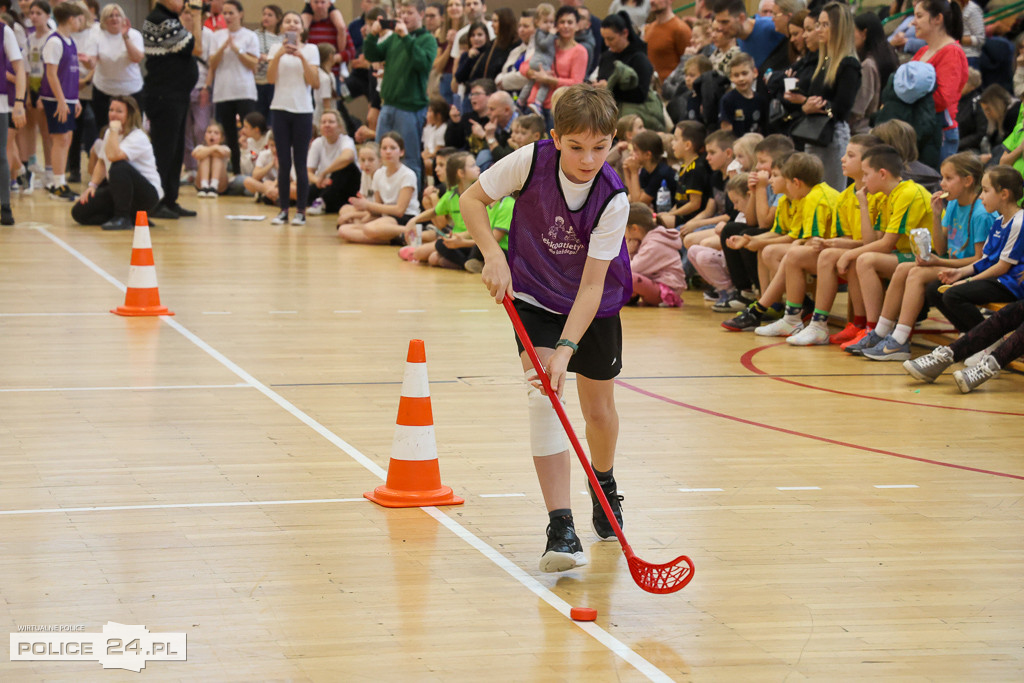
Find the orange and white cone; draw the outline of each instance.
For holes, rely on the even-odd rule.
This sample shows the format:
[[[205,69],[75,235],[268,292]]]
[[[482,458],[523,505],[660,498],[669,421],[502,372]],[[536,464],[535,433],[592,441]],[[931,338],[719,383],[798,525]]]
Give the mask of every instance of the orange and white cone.
[[[149,229],[147,213],[140,210],[137,214],[125,303],[110,312],[124,316],[146,316],[175,315],[160,303],[156,272]]]
[[[424,344],[423,340],[411,340],[409,346],[395,433],[386,484],[363,494],[367,499],[386,507],[415,507],[462,504],[464,500],[454,495],[452,489],[441,484],[429,391]]]

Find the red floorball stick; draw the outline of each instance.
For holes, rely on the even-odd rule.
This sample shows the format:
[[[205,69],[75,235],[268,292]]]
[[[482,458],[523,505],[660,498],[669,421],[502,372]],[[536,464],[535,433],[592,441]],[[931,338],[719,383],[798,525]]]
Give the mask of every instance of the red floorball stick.
[[[587,458],[545,370],[515,308],[511,297],[507,293],[502,302],[517,334],[522,343],[578,457],[624,552],[633,579],[640,588],[651,593],[664,594],[676,592],[686,586],[694,577],[694,563],[685,554],[666,564],[652,564],[638,558],[626,540],[625,536],[612,511],[606,495],[598,482],[592,466]]]

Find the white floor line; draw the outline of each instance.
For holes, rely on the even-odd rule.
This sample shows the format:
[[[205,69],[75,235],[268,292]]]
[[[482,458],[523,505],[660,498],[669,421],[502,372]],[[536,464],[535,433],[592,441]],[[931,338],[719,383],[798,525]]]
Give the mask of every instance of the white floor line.
[[[20,388],[0,389],[0,393],[62,392],[91,391],[136,391],[214,389],[231,388],[251,388],[248,383],[236,383],[234,384],[199,385],[135,386],[84,387],[40,388]]]
[[[105,316],[110,315],[108,310],[103,312],[59,312],[47,313],[43,312],[29,313],[0,313],[0,317],[58,317],[81,316]]]
[[[918,488],[918,485],[904,484],[897,485],[874,485],[874,488],[879,489],[909,489]]]
[[[24,515],[54,513],[119,511],[132,510],[177,509],[202,508],[244,507],[311,504],[363,502],[369,502],[364,498],[322,499],[262,501],[249,501],[169,504],[132,505],[120,506],[97,506],[70,508],[27,509],[19,510],[0,510],[0,516]]]
[[[781,491],[792,491],[815,490],[820,490],[820,487],[816,486],[794,486],[790,487],[775,487]]]
[[[350,456],[354,460],[383,481],[386,477],[386,471],[342,439],[251,375],[169,316],[161,316],[162,321],[180,333],[243,380]],[[570,605],[474,534],[434,507],[426,507],[424,511],[486,557],[528,589],[569,619]],[[673,681],[670,677],[602,628],[591,622],[572,622],[652,681]],[[42,226],[39,231],[74,256],[85,265],[124,293],[126,286],[109,275],[85,256]]]

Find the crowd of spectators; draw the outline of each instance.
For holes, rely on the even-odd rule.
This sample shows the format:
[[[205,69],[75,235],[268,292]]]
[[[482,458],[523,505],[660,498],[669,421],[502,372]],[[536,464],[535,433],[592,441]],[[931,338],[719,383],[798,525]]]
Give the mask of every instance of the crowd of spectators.
[[[130,227],[133,212],[142,208],[158,221],[196,215],[178,202],[182,182],[195,184],[198,198],[247,193],[280,209],[274,223],[305,224],[306,215],[336,214],[343,239],[406,245],[409,259],[474,270],[479,264],[459,226],[457,195],[470,179],[524,145],[546,136],[561,88],[584,80],[609,89],[620,109],[621,122],[611,161],[632,201],[646,205],[663,244],[680,238],[680,272],[666,277],[672,305],[686,284],[698,282],[695,263],[732,263],[736,282],[710,274],[718,309],[755,305],[781,264],[778,248],[743,257],[727,241],[766,228],[780,209],[771,170],[778,149],[757,153],[762,141],[783,138],[820,163],[823,187],[840,194],[851,184],[847,156],[870,134],[899,151],[902,177],[939,193],[945,161],[960,152],[972,153],[984,166],[1024,169],[1022,19],[985,23],[983,6],[972,0],[924,0],[855,13],[844,1],[764,0],[752,15],[743,0],[699,1],[692,15],[675,13],[670,0],[615,0],[602,18],[579,0],[543,3],[518,15],[506,8],[489,9],[483,0],[400,0],[395,6],[364,0],[351,23],[330,0],[312,0],[300,9],[266,5],[250,24],[239,1],[159,0],[138,31],[117,3],[2,1],[7,99],[0,102],[9,176],[0,178],[3,223],[13,223],[10,193],[43,188],[55,198],[75,201],[74,220],[114,229]],[[349,113],[356,99],[363,100],[364,120]],[[762,207],[759,191],[772,200]]]

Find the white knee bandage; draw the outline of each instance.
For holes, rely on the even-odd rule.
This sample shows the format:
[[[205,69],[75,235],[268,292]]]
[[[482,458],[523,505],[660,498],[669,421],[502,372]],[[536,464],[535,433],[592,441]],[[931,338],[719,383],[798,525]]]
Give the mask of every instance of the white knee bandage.
[[[533,457],[543,457],[553,455],[567,450],[569,446],[567,437],[557,415],[548,398],[538,389],[528,383],[528,404],[530,425],[531,449]],[[526,377],[533,375],[533,370],[525,373]]]

